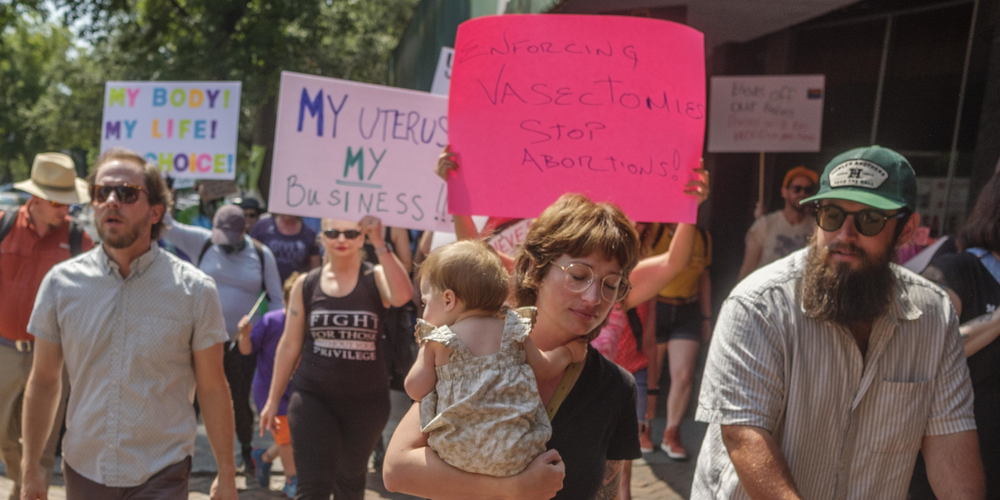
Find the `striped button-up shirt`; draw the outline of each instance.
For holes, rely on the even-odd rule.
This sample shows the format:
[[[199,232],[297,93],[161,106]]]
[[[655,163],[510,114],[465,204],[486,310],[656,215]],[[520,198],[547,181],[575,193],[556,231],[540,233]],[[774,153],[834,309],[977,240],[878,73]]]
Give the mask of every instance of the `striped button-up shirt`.
[[[27,330],[37,338],[61,345],[71,387],[63,449],[64,460],[76,471],[92,481],[111,487],[139,486],[157,472],[193,454],[197,425],[193,405],[195,382],[192,353],[228,339],[215,283],[203,273],[152,244],[151,249],[131,263],[131,273],[124,280],[101,246],[56,266],[44,277]]]
[[[973,395],[956,316],[944,292],[930,282],[898,266],[891,266],[897,278],[896,297],[885,314],[874,322],[867,351],[863,356],[848,328],[806,316],[798,288],[806,263],[806,249],[761,269],[739,284],[724,304],[712,340],[695,418],[710,424],[700,451],[691,499],[747,499],[721,437],[721,425],[751,425],[768,430],[781,450],[800,493],[806,499],[904,499],[922,437],[974,430]]]

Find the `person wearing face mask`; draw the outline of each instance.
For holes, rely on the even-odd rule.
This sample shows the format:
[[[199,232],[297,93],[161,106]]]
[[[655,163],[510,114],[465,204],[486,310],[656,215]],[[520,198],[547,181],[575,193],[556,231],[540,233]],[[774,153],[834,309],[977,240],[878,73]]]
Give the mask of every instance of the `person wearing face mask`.
[[[265,293],[267,310],[274,311],[284,308],[281,282],[276,261],[270,249],[248,237],[244,210],[236,205],[226,205],[216,210],[212,230],[177,222],[167,217],[168,228],[163,237],[186,254],[194,257],[194,264],[216,282],[229,337],[225,347],[225,370],[232,394],[237,436],[240,442],[246,472],[253,468],[252,454],[253,413],[249,405],[249,398],[256,361],[254,356],[245,356],[232,346],[237,340],[240,319],[249,313],[261,294]],[[257,322],[263,312],[259,311],[251,318],[251,323]]]

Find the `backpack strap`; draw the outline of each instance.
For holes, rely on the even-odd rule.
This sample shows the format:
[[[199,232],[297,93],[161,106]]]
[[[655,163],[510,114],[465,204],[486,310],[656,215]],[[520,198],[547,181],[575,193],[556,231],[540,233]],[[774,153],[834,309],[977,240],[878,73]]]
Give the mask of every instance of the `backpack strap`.
[[[82,252],[82,241],[83,229],[75,220],[71,220],[69,227],[69,244],[71,256],[74,257],[78,255]]]
[[[5,211],[0,219],[0,241],[2,241],[12,228],[16,221],[16,217],[17,213],[13,211]]]
[[[82,239],[83,231],[82,226],[75,221],[71,221],[69,227],[69,244],[71,256],[75,257],[82,252]],[[9,211],[5,211],[0,219],[0,242],[9,233],[16,221],[17,212]]]
[[[261,288],[265,295],[265,300],[271,301],[268,293],[265,279],[265,262],[264,253],[261,242],[253,238],[250,238],[259,259],[261,263]]]
[[[197,258],[196,264],[199,268],[203,258],[206,253],[212,245],[211,239],[206,241]]]
[[[966,249],[966,252],[970,253],[976,256],[996,281],[1000,285],[1000,261],[990,252],[982,248],[974,247]]]

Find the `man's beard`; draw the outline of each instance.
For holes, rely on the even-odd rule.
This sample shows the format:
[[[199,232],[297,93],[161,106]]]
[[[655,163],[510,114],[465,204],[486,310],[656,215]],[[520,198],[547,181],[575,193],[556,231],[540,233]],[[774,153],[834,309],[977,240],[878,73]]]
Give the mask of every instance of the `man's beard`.
[[[822,321],[831,321],[845,326],[853,322],[872,322],[886,311],[893,299],[896,285],[896,278],[890,267],[894,245],[890,245],[884,255],[869,255],[862,249],[852,244],[835,243],[820,249],[816,247],[815,235],[809,245],[806,269],[800,282],[803,306],[808,315]],[[862,265],[856,270],[851,270],[847,263],[828,263],[830,252],[841,248],[860,256]]]
[[[121,232],[113,235],[108,233],[105,228],[103,219],[98,219],[96,225],[101,240],[110,247],[116,249],[124,249],[129,247],[138,240],[144,227],[143,221],[136,221],[130,224],[120,213],[114,214],[122,221],[121,228]]]

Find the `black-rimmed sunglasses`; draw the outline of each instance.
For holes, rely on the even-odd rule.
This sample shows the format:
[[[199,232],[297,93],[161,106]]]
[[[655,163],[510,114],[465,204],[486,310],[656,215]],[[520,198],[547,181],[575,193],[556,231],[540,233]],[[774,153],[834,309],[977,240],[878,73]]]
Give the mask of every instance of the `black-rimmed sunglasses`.
[[[94,185],[90,187],[90,194],[94,203],[102,203],[106,202],[111,193],[114,192],[118,201],[124,204],[130,204],[135,203],[138,199],[140,193],[144,190],[143,186],[138,186],[126,184],[112,186],[110,185]]]
[[[806,186],[796,185],[792,185],[787,188],[794,194],[799,194],[804,192],[805,194],[810,195],[814,194],[817,190],[815,185]]]
[[[822,205],[817,207],[815,214],[817,225],[826,232],[834,232],[840,230],[848,215],[853,216],[854,225],[859,234],[870,237],[880,233],[890,219],[898,219],[906,216],[907,212],[903,211],[890,215],[880,210],[872,208],[849,212],[836,205]]]
[[[358,230],[350,230],[342,231],[334,229],[324,230],[323,235],[330,239],[334,240],[338,238],[341,234],[345,236],[346,239],[351,240],[358,238],[362,233]]]

